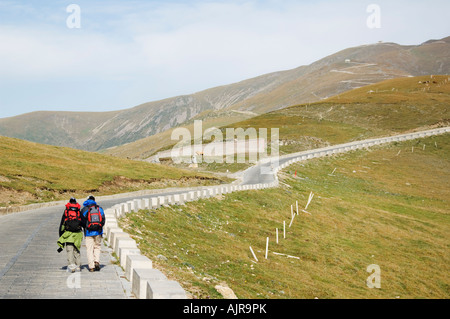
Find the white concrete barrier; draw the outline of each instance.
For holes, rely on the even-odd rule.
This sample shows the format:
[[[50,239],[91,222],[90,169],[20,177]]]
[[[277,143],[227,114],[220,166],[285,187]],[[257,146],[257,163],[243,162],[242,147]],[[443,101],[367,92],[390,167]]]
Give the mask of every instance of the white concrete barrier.
[[[187,299],[186,294],[182,287],[180,286],[178,282],[174,281],[166,280],[168,281],[151,281],[147,282],[147,288],[146,295],[147,299]]]
[[[122,203],[121,209],[122,211],[122,216],[123,216],[129,213],[129,207],[127,203]]]
[[[106,234],[106,239],[110,244],[111,240],[111,236],[112,232],[117,231],[122,231],[123,233],[123,230],[119,227],[117,227],[113,228],[115,227],[109,228],[109,227],[105,230],[107,231]]]
[[[142,200],[142,209],[151,209],[150,204],[151,206],[150,198],[145,198],[143,199]]]
[[[134,200],[135,210],[136,212],[143,209],[143,200],[141,199],[136,199]]]
[[[131,213],[135,212],[135,205],[134,200],[129,201],[127,202],[128,208],[128,212]]]
[[[119,259],[121,267],[124,269],[126,269],[126,257],[129,255],[140,255],[141,253],[140,249],[138,248],[123,247],[119,247],[119,254],[117,255]]]
[[[120,218],[121,216],[121,210],[120,206],[116,206],[114,210],[115,214],[116,219],[117,218]]]
[[[168,200],[167,196],[158,196],[158,199],[160,207],[163,206],[167,206],[168,204]]]
[[[115,229],[119,228],[118,225],[117,221],[109,221],[107,220],[103,228],[103,232],[105,235],[105,236],[109,238],[107,235],[108,234],[110,229]]]
[[[152,197],[151,200],[151,208],[154,209],[160,208],[160,202],[159,197]]]
[[[121,218],[122,216],[122,205],[116,205],[115,214],[116,212],[116,218]]]
[[[125,275],[127,279],[131,282],[133,282],[133,270],[137,268],[145,268],[149,269],[153,268],[152,266],[152,262],[148,257],[141,255],[127,255],[126,258],[126,268]]]
[[[134,239],[130,237],[118,237],[115,240],[114,251],[118,257],[119,255],[119,249],[122,248],[137,248],[137,245]]]
[[[135,268],[133,270],[132,291],[137,299],[146,299],[147,295],[147,283],[157,281],[168,281],[167,277],[160,271],[156,269],[148,268]]]
[[[110,213],[105,213],[105,224],[106,222],[107,221],[116,221],[116,217],[114,213],[108,212]]]
[[[175,200],[174,195],[169,195],[165,196],[166,198],[166,204],[169,205],[169,206],[174,204],[175,202]]]
[[[184,204],[184,201],[182,199],[181,194],[176,194],[174,195],[173,196],[173,200],[172,205],[180,205]]]
[[[123,237],[130,238],[130,235],[127,233],[121,230],[119,231],[112,231],[110,234],[110,238],[109,242],[112,249],[115,251],[116,243],[116,239],[120,237]]]

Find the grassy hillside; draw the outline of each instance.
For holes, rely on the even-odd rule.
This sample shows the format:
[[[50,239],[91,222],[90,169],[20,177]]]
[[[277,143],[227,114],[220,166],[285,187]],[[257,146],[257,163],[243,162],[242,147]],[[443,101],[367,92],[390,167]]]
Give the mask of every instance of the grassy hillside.
[[[320,102],[297,105],[258,116],[232,124],[227,124],[226,128],[279,128],[280,138],[280,154],[285,154],[363,139],[392,135],[417,130],[424,130],[437,127],[450,125],[450,76],[429,76],[425,76],[387,80],[376,84],[352,90]],[[200,169],[206,171],[232,172],[243,169],[249,165],[202,163]],[[221,129],[226,136],[225,126]],[[187,167],[186,163],[177,167]]]
[[[99,130],[100,124],[104,123],[118,115],[119,111],[105,112],[66,112],[44,111],[37,111],[13,117],[0,119],[0,135],[17,138],[38,143],[62,146],[67,146],[79,149],[91,150],[99,143],[104,142],[100,139],[92,139],[93,134],[93,130]]]
[[[211,176],[158,165],[117,158],[68,148],[44,145],[0,136],[0,206],[5,206],[63,199],[67,199],[71,196],[84,196],[91,193],[101,195],[151,188],[161,188],[173,186],[194,185],[206,183],[218,183],[221,181]]]
[[[125,158],[126,157],[134,159],[144,159],[149,157],[159,151],[172,148],[173,146],[177,144],[178,140],[171,140],[172,132],[177,128],[172,128],[151,136],[130,143],[100,151],[102,153]],[[213,127],[220,127],[244,120],[251,117],[249,114],[237,112],[218,112],[206,111],[194,118],[197,119],[202,120],[202,126],[203,130]],[[182,128],[187,128],[191,133],[192,137],[194,134],[194,119],[183,124]]]
[[[280,150],[283,154],[324,146],[368,138],[402,133],[407,131],[427,129],[442,125],[450,125],[450,85],[449,76],[429,76],[425,76],[387,80],[380,83],[352,90],[320,102],[297,105],[249,119],[229,126],[232,127],[279,128],[281,144]]]
[[[232,193],[218,198],[188,203],[184,206],[163,208],[154,212],[142,211],[128,216],[120,223],[138,242],[143,253],[153,260],[154,267],[161,270],[170,278],[178,280],[195,298],[222,298],[213,287],[220,283],[226,283],[241,298],[450,298],[450,269],[450,216],[448,208],[450,204],[450,134],[441,136],[387,145],[309,161],[291,166],[279,174],[281,181],[289,186],[273,189]],[[381,289],[370,289],[365,285],[369,274],[366,269],[371,264],[379,264],[381,271]],[[308,209],[311,215],[303,213],[295,217],[290,229],[291,207],[298,201],[300,208],[304,207],[311,191],[314,197]],[[266,237],[269,237],[269,257],[265,260]],[[286,240],[282,235],[283,221],[286,221]],[[259,261],[254,260],[249,247],[253,248]],[[276,228],[279,228],[279,243],[276,245]]]

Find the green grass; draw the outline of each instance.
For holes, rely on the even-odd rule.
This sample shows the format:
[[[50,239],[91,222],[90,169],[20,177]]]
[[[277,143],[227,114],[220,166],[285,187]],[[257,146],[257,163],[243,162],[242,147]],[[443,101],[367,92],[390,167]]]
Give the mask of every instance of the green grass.
[[[229,124],[221,128],[223,136],[226,136],[226,128],[241,128],[245,130],[249,128],[267,129],[269,137],[267,154],[271,153],[270,131],[278,127],[280,145],[278,150],[281,155],[353,141],[404,133],[415,130],[425,130],[437,127],[450,125],[450,87],[449,76],[431,76],[425,76],[393,79],[346,92],[337,96],[316,103],[296,105],[261,115],[242,121]],[[199,171],[206,171],[233,172],[250,167],[249,163],[240,165],[223,163],[219,164],[209,165],[205,164],[199,165]],[[178,167],[187,168],[187,164]]]
[[[0,206],[12,205],[63,199],[74,195],[81,196],[91,193],[102,195],[146,189],[176,186],[195,185],[221,182],[221,180],[207,174],[194,172],[165,166],[124,159],[61,147],[39,144],[0,136]]]
[[[351,141],[402,133],[412,130],[428,129],[438,125],[450,125],[450,83],[447,76],[422,76],[410,78],[401,78],[384,81],[376,84],[352,90],[331,98],[316,103],[296,105],[229,125],[232,128],[279,128],[280,140],[284,145],[280,145],[280,154],[289,153]],[[420,83],[427,81],[431,82],[426,84]]]
[[[240,298],[449,298],[450,275],[450,226],[449,206],[450,154],[450,135],[393,144],[295,164],[280,173],[280,180],[291,187],[232,193],[219,198],[188,203],[184,206],[167,207],[154,211],[140,211],[121,220],[122,227],[136,239],[143,253],[153,260],[155,268],[161,269],[170,278],[178,281],[194,298],[221,298],[213,286],[225,281]],[[289,226],[291,206],[297,201],[302,209],[311,191],[315,194],[308,210],[312,215],[302,213],[295,217],[291,228],[287,228],[286,240],[282,236],[283,220]],[[365,282],[369,274],[365,269],[373,263],[381,267],[381,289],[369,289]],[[269,259],[264,258],[266,237],[270,238]],[[259,260],[255,262],[248,246],[253,248]],[[275,243],[275,228],[279,228],[279,244]],[[299,261],[273,252],[299,257]],[[159,259],[157,255],[164,255],[168,260]]]

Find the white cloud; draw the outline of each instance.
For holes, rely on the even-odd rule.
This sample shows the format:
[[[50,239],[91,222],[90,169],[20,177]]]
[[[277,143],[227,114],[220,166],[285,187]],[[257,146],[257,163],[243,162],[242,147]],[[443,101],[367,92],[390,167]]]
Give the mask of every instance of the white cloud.
[[[138,68],[139,61],[127,58],[135,52],[132,47],[125,47],[123,43],[112,41],[99,34],[81,33],[77,35],[67,33],[70,31],[56,31],[43,29],[31,30],[27,28],[19,28],[13,29],[6,27],[0,27],[0,43],[2,43],[2,50],[0,50],[0,73],[16,78],[26,77],[37,78],[73,77],[94,76],[106,77],[116,74],[125,74]]]
[[[215,1],[113,1],[108,3],[80,0],[81,14],[81,29],[68,29],[65,25],[67,3],[60,1],[53,6],[44,1],[44,6],[20,5],[10,1],[0,3],[0,42],[0,83],[14,79],[17,83],[35,81],[37,86],[47,81],[87,80],[103,87],[103,91],[112,91],[96,109],[131,107],[142,102],[188,93],[266,73],[308,64],[346,47],[375,42],[381,40],[412,44],[424,41],[431,37],[448,36],[449,23],[445,16],[449,5],[443,1],[428,2],[376,1],[382,9],[382,29],[368,30],[366,6],[373,2],[347,1]],[[54,101],[52,95],[37,101],[29,101],[30,108],[48,104],[66,106],[65,101]],[[82,107],[92,93],[80,86],[78,107]],[[118,90],[118,83],[123,83],[122,91]],[[28,18],[20,20],[20,12]],[[13,103],[14,99],[9,98],[2,99]],[[8,107],[0,102],[0,108]]]

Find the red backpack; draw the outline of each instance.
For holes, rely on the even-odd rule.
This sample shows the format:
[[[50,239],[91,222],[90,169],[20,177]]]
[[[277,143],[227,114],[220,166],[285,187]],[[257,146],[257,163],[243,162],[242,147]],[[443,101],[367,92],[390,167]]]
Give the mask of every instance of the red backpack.
[[[72,204],[73,203],[68,203],[64,212],[64,225],[66,230],[72,232],[77,232],[81,231],[81,219],[80,206],[78,203]]]

